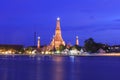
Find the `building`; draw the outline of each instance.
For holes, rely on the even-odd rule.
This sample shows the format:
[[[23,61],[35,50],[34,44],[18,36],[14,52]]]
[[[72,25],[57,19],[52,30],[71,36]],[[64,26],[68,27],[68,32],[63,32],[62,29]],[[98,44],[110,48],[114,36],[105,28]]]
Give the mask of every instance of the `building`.
[[[50,48],[53,49],[57,49],[61,46],[59,45],[64,45],[65,47],[65,43],[62,37],[60,23],[60,18],[58,16],[57,20],[56,25],[55,35],[54,35],[52,40],[50,44]]]
[[[114,53],[112,52],[119,53],[120,51],[120,45],[112,45],[114,46],[109,46],[108,49],[109,49],[109,53]]]
[[[17,53],[23,49],[23,45],[19,45],[15,44],[16,45],[6,44],[0,44],[0,54],[12,54]]]
[[[76,38],[76,45],[79,46],[79,39],[77,35]]]
[[[40,37],[38,37],[37,48],[38,49],[40,49]]]

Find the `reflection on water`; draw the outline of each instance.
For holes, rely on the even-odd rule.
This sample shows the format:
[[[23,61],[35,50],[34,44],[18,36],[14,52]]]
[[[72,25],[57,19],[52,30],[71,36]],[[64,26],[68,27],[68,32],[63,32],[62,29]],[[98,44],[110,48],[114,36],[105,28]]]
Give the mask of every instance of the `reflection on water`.
[[[52,69],[54,74],[55,72],[55,75],[53,75],[53,79],[51,80],[63,80],[63,74],[64,76],[63,72],[64,74],[63,70],[64,72],[63,68],[62,64],[63,66],[62,61],[62,57],[53,57],[53,61],[56,63],[54,63]]]
[[[1,79],[2,80],[7,80],[8,73],[7,75],[8,68],[4,68],[2,69],[3,71],[2,70],[3,74],[2,72],[3,76]]]
[[[120,58],[118,57],[87,57],[63,56],[36,56],[32,57],[26,56],[13,56],[15,57],[9,56],[0,56],[0,80],[119,80],[120,64]]]
[[[75,56],[70,56],[71,63],[72,62],[74,62],[75,58]]]

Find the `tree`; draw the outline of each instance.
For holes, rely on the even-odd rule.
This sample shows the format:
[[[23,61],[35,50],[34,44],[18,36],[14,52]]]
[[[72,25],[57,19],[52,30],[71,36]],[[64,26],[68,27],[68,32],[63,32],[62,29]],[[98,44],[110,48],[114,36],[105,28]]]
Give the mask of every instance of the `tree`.
[[[73,45],[75,46],[70,47],[70,50],[77,49],[77,50],[81,50],[81,47],[77,45]]]
[[[59,47],[60,52],[61,51],[63,51],[66,47],[67,46],[61,45]]]
[[[100,43],[96,43],[92,38],[90,38],[86,40],[85,39],[84,46],[87,52],[94,53],[98,52],[99,49],[102,49],[106,51],[107,53],[109,49],[108,50],[108,45]]]
[[[91,38],[90,38],[86,40],[85,39],[84,46],[87,52],[93,53],[97,52],[99,48],[98,47],[95,41]]]

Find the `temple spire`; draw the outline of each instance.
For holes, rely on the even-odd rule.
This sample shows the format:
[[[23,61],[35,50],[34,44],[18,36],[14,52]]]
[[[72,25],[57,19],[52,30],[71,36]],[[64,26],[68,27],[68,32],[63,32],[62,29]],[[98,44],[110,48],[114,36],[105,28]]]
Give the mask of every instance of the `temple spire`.
[[[79,45],[79,38],[80,37],[76,36],[76,45]]]
[[[57,17],[57,21],[61,20],[60,19],[60,17]]]
[[[60,45],[65,45],[65,41],[64,43],[61,32],[60,22],[60,18],[58,16],[56,23],[56,25],[55,36],[54,36],[50,45],[53,47],[51,48],[56,47],[54,48],[59,48]]]
[[[38,37],[38,39],[37,48],[40,49],[40,37]]]
[[[56,30],[60,30],[61,29],[60,26],[60,18],[58,16],[56,24]]]

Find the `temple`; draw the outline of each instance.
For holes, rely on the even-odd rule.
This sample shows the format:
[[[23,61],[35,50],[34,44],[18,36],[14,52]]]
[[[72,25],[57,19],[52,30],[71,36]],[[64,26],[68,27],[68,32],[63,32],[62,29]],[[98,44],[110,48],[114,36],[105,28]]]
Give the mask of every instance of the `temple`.
[[[50,45],[53,50],[53,48],[57,49],[61,46],[59,45],[64,45],[65,47],[65,43],[62,37],[60,23],[60,18],[58,16],[56,24],[55,36],[54,34],[52,41]]]
[[[40,49],[40,37],[38,37],[37,49]]]
[[[79,46],[79,39],[77,35],[76,38],[76,45]]]

